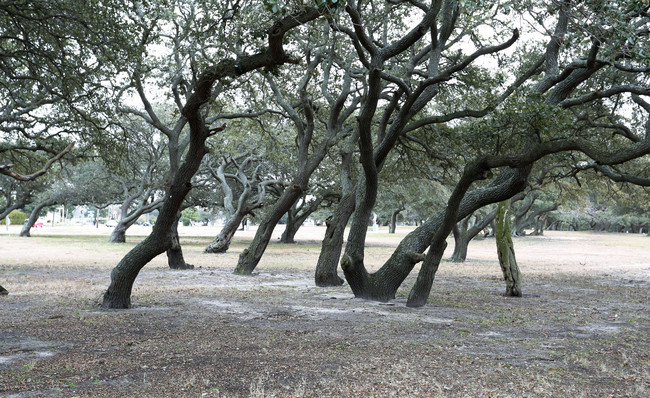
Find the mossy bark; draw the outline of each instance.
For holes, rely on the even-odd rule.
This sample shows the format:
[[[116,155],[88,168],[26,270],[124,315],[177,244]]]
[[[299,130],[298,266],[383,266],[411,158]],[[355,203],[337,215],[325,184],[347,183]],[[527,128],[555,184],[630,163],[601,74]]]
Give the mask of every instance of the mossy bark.
[[[510,220],[510,201],[506,200],[498,203],[497,213],[495,218],[496,226],[495,234],[499,261],[506,285],[506,296],[520,297],[522,295],[521,286],[521,279],[520,272],[515,255],[513,242],[511,237]]]

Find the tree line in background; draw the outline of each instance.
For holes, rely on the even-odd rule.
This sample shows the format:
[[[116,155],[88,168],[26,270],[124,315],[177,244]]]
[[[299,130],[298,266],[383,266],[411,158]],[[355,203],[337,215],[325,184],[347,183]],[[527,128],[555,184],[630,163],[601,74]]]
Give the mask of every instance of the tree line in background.
[[[192,269],[183,257],[177,223],[199,217],[197,209],[221,213],[226,221],[205,252],[224,253],[243,219],[254,219],[258,225],[255,236],[234,267],[237,274],[250,275],[256,268],[279,221],[287,223],[281,241],[289,244],[308,217],[323,219],[327,227],[314,277],[318,286],[341,285],[338,265],[355,296],[373,300],[390,300],[417,263],[422,264],[406,305],[417,307],[426,303],[450,233],[456,242],[452,261],[465,261],[469,240],[487,230],[496,235],[509,295],[521,295],[510,236],[555,229],[648,232],[648,155],[650,151],[649,54],[650,5],[643,1],[498,0],[366,1],[231,0],[225,1],[158,0],[15,2],[0,5],[3,34],[0,43],[2,110],[0,117],[0,220],[17,209],[30,213],[22,233],[25,237],[43,209],[55,205],[103,207],[117,204],[121,210],[109,241],[124,243],[127,229],[145,214],[158,212],[151,235],[134,247],[114,268],[102,305],[107,308],[129,308],[132,287],[141,268],[164,252],[172,269]],[[371,274],[364,265],[364,245],[370,221],[388,225],[393,233],[399,220],[417,225],[379,270]]]

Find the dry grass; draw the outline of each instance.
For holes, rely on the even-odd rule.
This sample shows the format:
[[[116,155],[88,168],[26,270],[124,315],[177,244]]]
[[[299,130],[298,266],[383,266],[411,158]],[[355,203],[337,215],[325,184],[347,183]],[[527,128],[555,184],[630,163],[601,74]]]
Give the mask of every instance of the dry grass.
[[[472,242],[467,264],[442,263],[428,307],[416,310],[404,306],[413,277],[409,278],[393,303],[386,305],[354,299],[346,286],[322,289],[313,286],[312,279],[322,228],[305,229],[297,245],[271,244],[254,278],[232,275],[231,271],[254,231],[239,234],[230,254],[208,255],[201,253],[214,229],[182,229],[186,260],[199,268],[193,271],[169,271],[163,256],[142,270],[133,292],[134,309],[109,312],[96,307],[109,281],[110,270],[138,239],[137,235],[122,246],[104,243],[109,231],[56,228],[38,231],[29,239],[0,234],[0,283],[11,292],[0,300],[0,395],[23,397],[41,396],[242,397],[467,397],[646,396],[650,388],[648,333],[650,329],[650,238],[623,234],[550,233],[545,237],[514,240],[524,278],[524,298],[505,299],[492,240]],[[389,255],[405,231],[396,237],[384,233],[370,234],[366,261],[376,269]]]

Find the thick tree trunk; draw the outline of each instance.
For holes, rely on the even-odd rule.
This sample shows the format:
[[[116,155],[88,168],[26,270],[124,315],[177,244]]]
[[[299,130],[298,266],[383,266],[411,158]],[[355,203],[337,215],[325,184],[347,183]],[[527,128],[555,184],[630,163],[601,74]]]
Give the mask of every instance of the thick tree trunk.
[[[8,295],[9,292],[4,288],[0,285],[0,296],[4,295]]]
[[[125,234],[128,227],[122,223],[118,223],[118,224],[113,230],[109,238],[108,242],[111,243],[124,243],[126,242],[125,238]]]
[[[39,204],[33,209],[27,221],[23,226],[20,232],[19,236],[24,237],[31,237],[30,231],[35,222],[37,221],[41,211],[44,207],[53,205],[56,203],[53,201],[48,201]]]
[[[465,223],[465,225],[460,227],[457,225],[453,228],[454,245],[454,251],[449,261],[460,263],[465,262],[467,255],[468,247],[470,239],[468,235],[466,219],[457,224],[460,224]]]
[[[225,253],[229,249],[232,239],[244,217],[244,215],[240,213],[236,213],[228,219],[219,233],[208,246],[204,250],[205,253]]]
[[[272,236],[274,228],[282,217],[300,197],[304,188],[297,184],[295,184],[286,189],[281,197],[266,217],[260,224],[252,242],[241,254],[237,265],[234,271],[235,274],[246,275],[251,275],[258,264]]]
[[[214,82],[224,77],[237,77],[266,66],[283,65],[288,59],[283,47],[283,38],[286,33],[297,26],[320,17],[325,10],[308,9],[303,12],[286,17],[275,23],[269,31],[269,47],[260,53],[240,56],[236,61],[228,59],[214,65],[200,75],[195,86],[182,111],[183,118],[186,118],[190,128],[190,137],[189,148],[181,166],[174,174],[156,223],[151,234],[128,253],[113,270],[111,274],[111,283],[104,295],[103,308],[129,308],[131,304],[131,291],[135,280],[141,269],[156,256],[171,248],[173,243],[173,235],[172,231],[183,202],[192,187],[191,180],[201,164],[203,157],[208,151],[204,144],[208,137],[224,128],[209,129],[201,112],[202,107],[210,98]]]
[[[282,234],[280,238],[280,243],[291,244],[295,243],[295,236],[297,232],[302,224],[302,222],[297,222],[292,219],[290,223],[288,219],[285,229]]]
[[[499,262],[506,284],[506,296],[513,296],[520,297],[522,294],[521,289],[519,268],[516,261],[510,228],[510,216],[509,211],[510,205],[510,201],[504,201],[499,203],[496,218],[496,239]]]
[[[474,226],[468,227],[470,217],[467,217],[454,226],[453,233],[455,244],[454,251],[450,260],[453,262],[463,262],[466,260],[469,242],[470,242],[493,221],[496,214],[496,208],[495,208],[483,218],[475,220]]]
[[[186,160],[175,175],[173,180],[165,195],[165,199],[151,234],[132,249],[124,257],[111,272],[111,282],[103,298],[102,307],[107,308],[123,309],[131,307],[131,293],[133,285],[141,269],[155,257],[171,248],[175,229],[177,225],[179,211],[184,200],[192,186],[190,182],[200,165],[203,157],[207,151],[204,144],[207,136],[193,131]]]
[[[461,203],[473,181],[482,180],[487,178],[489,170],[484,161],[467,164],[461,177],[449,199],[441,222],[433,236],[429,250],[426,255],[422,264],[416,281],[410,292],[407,302],[407,306],[412,307],[420,307],[425,305],[430,293],[433,282],[438,269],[445,249],[447,245],[446,239],[458,221],[458,214]]]
[[[445,212],[443,210],[422,224],[403,239],[386,263],[374,274],[351,276],[359,279],[354,281],[353,291],[356,297],[379,301],[387,301],[395,298],[395,294],[397,290],[418,262],[424,259],[423,253],[431,243],[434,234],[442,224]],[[530,167],[519,169],[507,169],[491,184],[483,188],[472,190],[465,195],[460,204],[456,220],[462,219],[483,206],[508,199],[525,188],[530,171]]]
[[[343,243],[346,226],[355,208],[355,198],[354,191],[345,195],[338,204],[334,213],[326,223],[327,226],[325,236],[322,242],[321,250],[317,264],[315,274],[315,281],[316,285],[321,287],[332,286],[338,286],[344,283],[343,279],[339,277],[337,271]]]
[[[287,221],[283,232],[280,238],[280,243],[291,244],[295,243],[295,235],[298,230],[302,224],[303,220],[298,220],[297,214],[297,210],[295,208],[295,202],[292,207],[287,213]]]
[[[178,221],[180,218],[180,212],[177,219],[177,220],[173,225],[171,229],[171,246],[167,250],[168,266],[169,264],[170,269],[182,270],[189,269],[193,269],[194,266],[185,262],[183,255],[182,248],[180,243],[180,239],[178,233]]]

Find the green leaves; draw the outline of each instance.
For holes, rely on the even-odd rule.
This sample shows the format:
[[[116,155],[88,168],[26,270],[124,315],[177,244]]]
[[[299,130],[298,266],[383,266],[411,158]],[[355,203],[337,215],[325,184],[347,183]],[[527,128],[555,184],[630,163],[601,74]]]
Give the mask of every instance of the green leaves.
[[[272,15],[283,16],[287,14],[310,6],[319,8],[326,7],[334,8],[343,3],[341,0],[314,0],[310,2],[285,0],[262,0],[266,8]]]

